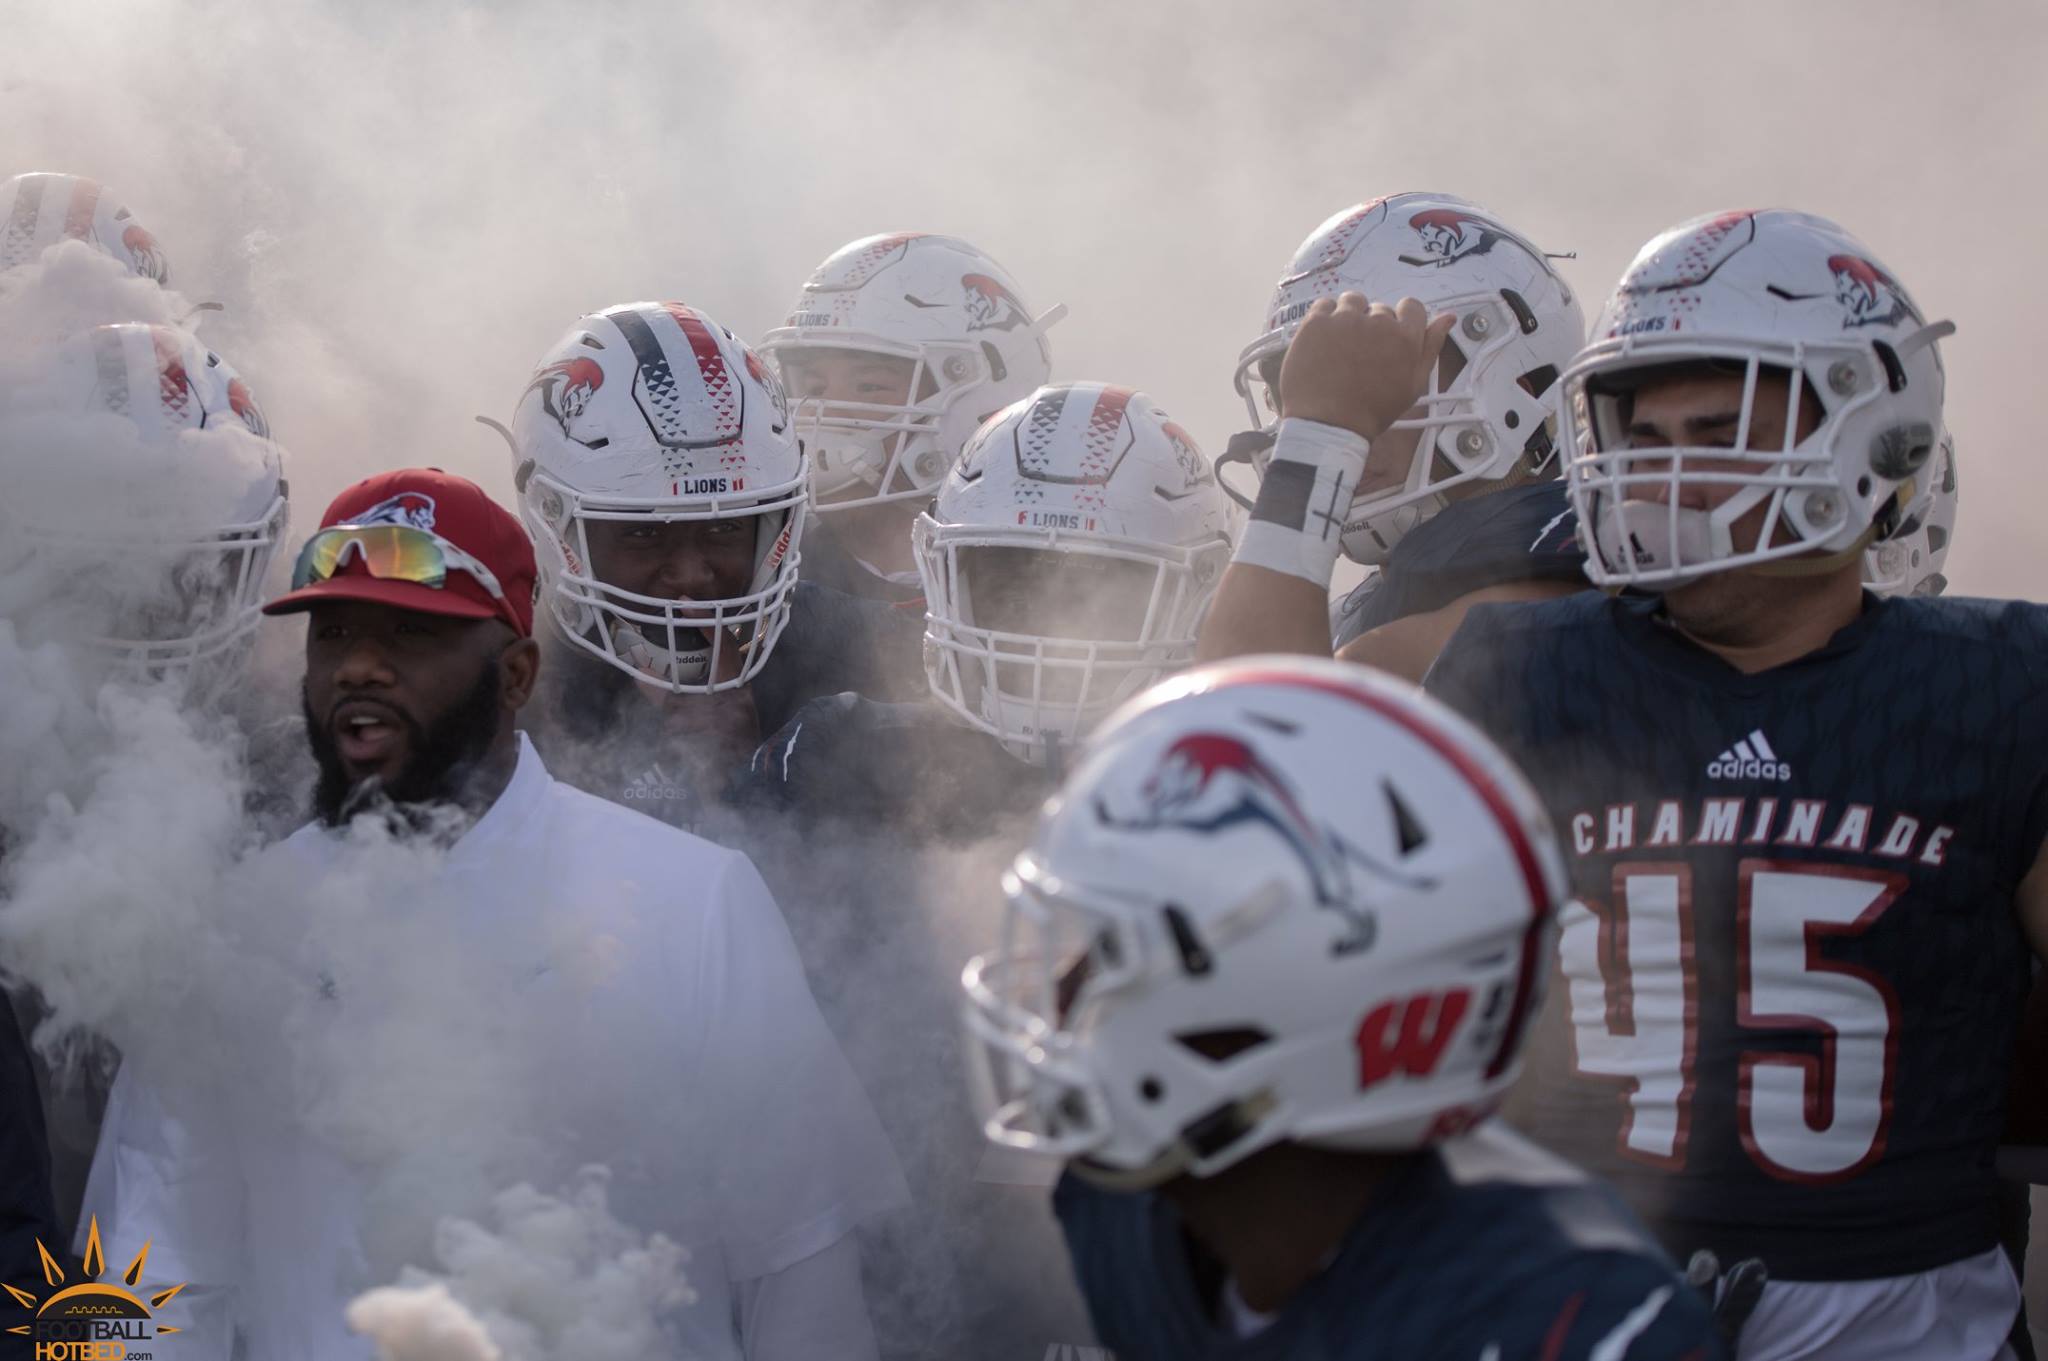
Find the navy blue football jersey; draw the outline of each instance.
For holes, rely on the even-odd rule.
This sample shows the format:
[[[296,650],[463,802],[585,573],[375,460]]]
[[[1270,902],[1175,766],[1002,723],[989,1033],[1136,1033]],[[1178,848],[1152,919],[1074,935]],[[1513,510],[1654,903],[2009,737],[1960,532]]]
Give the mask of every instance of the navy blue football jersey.
[[[70,1248],[59,1229],[52,1195],[50,1163],[43,1112],[30,1051],[8,996],[0,991],[0,1283],[39,1290],[44,1286],[38,1241],[63,1258]]]
[[[1662,622],[1657,600],[1584,594],[1535,603],[1481,606],[1470,613],[1428,676],[1426,686],[1494,735],[1536,782],[1560,834],[1580,901],[1560,915],[1560,979],[1532,1036],[1531,1069],[1509,1113],[1543,1142],[1615,1181],[1679,1257],[1709,1247],[1725,1262],[1760,1256],[1776,1279],[1855,1280],[1924,1271],[1992,1248],[1998,1235],[1993,1156],[2003,1122],[2007,1076],[2031,965],[2014,912],[2015,892],[2048,831],[2048,608],[2007,602],[1875,598],[1819,651],[1762,674],[1742,675]]]
[[[1035,810],[1056,784],[1055,772],[1012,756],[992,735],[970,727],[932,702],[880,703],[851,693],[812,701],[762,744],[730,790],[729,801],[742,810],[762,809],[791,814],[805,821],[841,821],[891,830],[914,841],[979,841]]]
[[[660,708],[644,701],[632,676],[553,637],[543,667],[541,700],[529,710],[527,726],[554,775],[580,788],[684,828],[704,832],[733,773],[730,762],[715,768],[702,743],[681,743],[662,734]],[[749,687],[760,734],[773,734],[815,698],[850,691],[892,700],[928,693],[921,662],[923,619],[884,604],[800,581],[792,594],[791,617],[767,662]],[[677,702],[715,704],[725,702],[721,696],[692,696]]]
[[[1219,1267],[1189,1239],[1166,1196],[1105,1191],[1068,1174],[1055,1191],[1055,1204],[1098,1334],[1120,1361],[1675,1361],[1703,1361],[1724,1355],[1706,1301],[1682,1283],[1648,1236],[1611,1192],[1495,1130],[1418,1155],[1380,1189],[1327,1266],[1254,1335],[1241,1338],[1223,1319]]]
[[[846,550],[834,528],[835,516],[814,516],[804,532],[799,569],[802,580],[842,593],[898,606],[915,616],[921,630],[924,604],[922,585],[911,572],[899,580],[879,573]]]
[[[1434,612],[1479,589],[1523,581],[1557,581],[1588,587],[1576,533],[1577,521],[1562,481],[1548,479],[1452,502],[1400,540],[1380,569],[1340,600],[1333,610],[1333,642],[1339,649],[1371,629],[1413,615]]]

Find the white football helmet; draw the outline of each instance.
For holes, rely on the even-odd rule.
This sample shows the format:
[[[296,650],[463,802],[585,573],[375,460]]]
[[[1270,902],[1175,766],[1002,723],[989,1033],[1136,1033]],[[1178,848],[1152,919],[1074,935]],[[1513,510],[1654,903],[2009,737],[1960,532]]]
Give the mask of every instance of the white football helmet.
[[[103,651],[130,679],[190,681],[203,663],[215,680],[233,673],[259,622],[268,570],[286,531],[288,503],[280,453],[250,389],[229,365],[188,333],[163,325],[124,323],[87,330],[6,375],[0,403],[0,466],[10,491],[0,502],[0,558],[9,582],[5,609],[20,619],[50,607],[56,631]]]
[[[814,271],[784,326],[766,333],[760,351],[775,363],[796,402],[797,429],[811,458],[819,514],[875,502],[930,498],[973,430],[988,416],[1035,391],[1050,378],[1050,352],[1044,331],[1065,313],[1060,307],[1034,319],[1009,275],[985,253],[957,237],[897,232],[854,241],[834,253]],[[898,403],[847,401],[807,397],[801,380],[807,357],[836,350],[876,354],[910,364],[908,400]]]
[[[1933,481],[1929,467],[1942,433],[1945,376],[1936,341],[1954,329],[1948,322],[1928,324],[1900,283],[1854,238],[1824,218],[1782,210],[1730,212],[1691,220],[1649,241],[1628,269],[1565,380],[1567,475],[1591,578],[1597,585],[1669,588],[1711,573],[1814,553],[1853,554],[1896,533],[1924,513]],[[1656,370],[1718,364],[1744,380],[1734,446],[1631,447],[1627,426],[1635,387]],[[1751,448],[1748,442],[1760,374],[1789,374],[1784,440],[1775,448]],[[1712,510],[1686,507],[1681,494],[1688,488],[1739,489]],[[1761,506],[1763,522],[1752,547],[1736,547],[1734,523]],[[1810,399],[1823,415],[1805,439],[1796,439],[1800,413]]]
[[[1945,431],[1938,450],[1933,471],[1929,474],[1930,498],[1927,508],[1916,520],[1902,525],[1890,538],[1873,544],[1865,553],[1864,583],[1882,595],[1940,596],[1946,588],[1945,561],[1953,536],[1958,505],[1954,438]]]
[[[638,679],[683,694],[744,686],[764,666],[789,618],[808,494],[808,462],[792,430],[787,402],[774,372],[726,327],[680,303],[643,302],[617,306],[583,317],[542,357],[520,400],[511,432],[522,517],[536,542],[542,594],[565,640]],[[755,568],[748,592],[734,598],[690,601],[637,594],[599,580],[592,569],[587,527],[591,522],[742,520],[755,521]],[[735,675],[719,679],[724,648],[745,650]]]
[[[1076,1171],[1113,1185],[1142,1189],[1179,1175],[1210,1176],[1283,1139],[1347,1150],[1410,1150],[1469,1129],[1492,1112],[1517,1077],[1526,1023],[1538,1008],[1568,880],[1542,803],[1515,767],[1474,728],[1414,687],[1332,658],[1256,657],[1196,669],[1162,684],[1110,720],[1042,816],[1033,841],[1004,880],[1009,907],[1000,947],[965,967],[966,1013],[992,1141],[1074,1161]]]
[[[1026,760],[1045,760],[1049,745],[1073,743],[1122,701],[1192,660],[1197,628],[1229,557],[1233,513],[1195,441],[1142,393],[1096,383],[1048,386],[1003,411],[978,430],[942,486],[933,508],[917,520],[912,536],[928,609],[925,660],[930,686],[943,704]],[[1023,581],[1054,558],[1088,562],[1086,590],[1022,601],[1023,613],[1001,618],[994,598],[1005,584]]]
[[[46,249],[66,239],[82,240],[118,260],[134,274],[167,286],[170,272],[168,262],[153,235],[95,181],[67,174],[39,172],[17,175],[0,186],[0,273],[38,260]]]
[[[1460,319],[1448,338],[1419,419],[1404,418],[1392,428],[1421,431],[1408,472],[1399,484],[1355,498],[1341,538],[1346,555],[1365,565],[1381,564],[1399,539],[1443,507],[1445,490],[1462,484],[1539,476],[1555,468],[1554,384],[1585,340],[1585,321],[1571,291],[1542,252],[1477,204],[1443,194],[1409,192],[1352,207],[1326,220],[1300,247],[1267,308],[1266,331],[1241,354],[1234,379],[1255,426],[1265,430],[1278,420],[1278,377],[1285,349],[1315,301],[1355,290],[1376,303],[1415,297],[1433,314],[1455,313]],[[1264,451],[1252,461],[1263,475]]]

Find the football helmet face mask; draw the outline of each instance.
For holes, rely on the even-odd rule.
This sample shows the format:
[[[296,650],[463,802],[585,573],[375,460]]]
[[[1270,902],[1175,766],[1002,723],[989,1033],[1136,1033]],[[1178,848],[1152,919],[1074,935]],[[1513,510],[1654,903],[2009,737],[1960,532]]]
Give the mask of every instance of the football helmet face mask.
[[[808,462],[792,428],[787,401],[772,369],[718,322],[680,303],[619,305],[584,317],[540,361],[522,396],[511,431],[521,515],[536,542],[542,597],[567,642],[642,682],[683,694],[742,687],[759,674],[788,621],[809,492]],[[754,531],[751,580],[741,594],[697,601],[645,594],[599,579],[592,559],[591,524],[651,526],[708,521],[750,522]]]
[[[1930,465],[1941,438],[1945,374],[1936,343],[1953,325],[1925,322],[1913,300],[1862,244],[1826,219],[1782,210],[1732,212],[1691,220],[1652,239],[1626,273],[1564,381],[1567,476],[1592,579],[1597,585],[1667,589],[1712,573],[1812,554],[1856,554],[1924,515],[1931,490]],[[1724,373],[1739,393],[1730,444],[1652,445],[1631,438],[1637,392],[1662,374]],[[1751,440],[1751,429],[1780,417],[1765,402],[1782,402],[1783,438]]]
[[[228,364],[189,334],[168,326],[127,323],[96,327],[65,342],[28,370],[9,374],[4,416],[11,446],[37,466],[11,470],[8,502],[0,512],[0,541],[20,608],[50,607],[60,629],[109,659],[116,674],[132,681],[181,685],[189,699],[207,700],[238,673],[259,622],[268,572],[287,529],[288,503],[280,455],[250,388]]]
[[[1890,537],[1873,544],[1865,553],[1864,584],[1878,593],[1888,595],[1938,596],[1946,590],[1945,561],[1953,536],[1958,503],[1954,439],[1945,432],[1929,476],[1930,497],[1927,509],[1915,520],[1904,524]]]
[[[971,433],[986,417],[1037,390],[1049,377],[1049,347],[1044,333],[1064,309],[1033,318],[1010,276],[985,253],[957,238],[915,232],[868,237],[840,248],[814,271],[784,326],[766,333],[760,351],[775,364],[794,402],[797,431],[812,459],[816,509],[821,515],[861,504],[930,499]],[[872,396],[834,377],[834,367],[865,360],[880,379]]]
[[[1538,1006],[1567,879],[1541,802],[1512,765],[1475,730],[1415,688],[1329,659],[1262,657],[1201,668],[1159,685],[1099,731],[1005,880],[1008,908],[1000,947],[968,964],[962,982],[990,1140],[1062,1158],[1088,1178],[1128,1189],[1217,1173],[1284,1139],[1347,1150],[1408,1151],[1468,1129],[1491,1113],[1516,1078],[1526,1023]]]
[[[1118,704],[1192,659],[1196,632],[1230,552],[1231,511],[1207,460],[1185,431],[1140,392],[1099,384],[1050,385],[1002,412],[978,431],[912,535],[927,604],[926,671],[939,702],[1025,760],[1045,761],[1050,747],[1073,743]]]
[[[115,258],[134,274],[168,286],[170,274],[168,262],[153,235],[132,217],[128,209],[95,181],[67,174],[39,172],[16,176],[0,185],[0,273],[38,260],[44,251],[66,239],[80,240]]]
[[[1287,345],[1315,300],[1356,290],[1375,302],[1414,296],[1433,313],[1457,315],[1417,417],[1403,417],[1391,429],[1415,432],[1416,447],[1404,474],[1390,485],[1354,499],[1341,540],[1347,557],[1370,566],[1382,562],[1400,538],[1443,507],[1445,490],[1469,483],[1545,475],[1555,467],[1554,382],[1583,343],[1585,326],[1576,298],[1543,253],[1479,206],[1441,193],[1402,193],[1348,209],[1325,221],[1301,246],[1268,305],[1265,332],[1243,351],[1234,380],[1256,427],[1268,431],[1278,419],[1278,375]],[[1264,452],[1251,460],[1263,476]]]

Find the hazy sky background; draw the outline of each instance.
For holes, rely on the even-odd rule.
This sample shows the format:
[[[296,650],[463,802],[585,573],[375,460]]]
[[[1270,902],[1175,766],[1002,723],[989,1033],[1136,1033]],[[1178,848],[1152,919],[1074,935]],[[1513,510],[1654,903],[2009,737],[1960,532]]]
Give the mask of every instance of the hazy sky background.
[[[1929,314],[1960,323],[1948,353],[1964,502],[1950,577],[1960,591],[2039,596],[2035,440],[2048,269],[2042,262],[2048,8],[2035,0],[1505,3],[1064,2],[502,3],[120,0],[65,7],[0,0],[0,175],[38,168],[90,174],[112,184],[166,245],[182,292],[228,305],[203,333],[252,379],[291,458],[298,531],[354,476],[403,463],[435,462],[510,494],[505,449],[471,415],[508,416],[532,362],[580,311],[657,294],[697,304],[752,338],[777,322],[813,264],[848,238],[904,227],[958,233],[979,242],[1015,273],[1034,309],[1065,301],[1073,314],[1053,332],[1056,376],[1143,386],[1218,452],[1240,417],[1229,374],[1295,244],[1333,210],[1392,190],[1438,189],[1476,198],[1554,252],[1592,311],[1638,244],[1666,224],[1709,209],[1787,204],[1838,217],[1893,267]]]

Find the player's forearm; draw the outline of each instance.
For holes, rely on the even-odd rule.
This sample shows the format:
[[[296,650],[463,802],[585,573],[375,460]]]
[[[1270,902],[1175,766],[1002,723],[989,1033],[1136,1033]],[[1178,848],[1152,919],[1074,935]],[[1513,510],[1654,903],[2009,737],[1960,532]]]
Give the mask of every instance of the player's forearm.
[[[1226,570],[1198,638],[1196,660],[1204,662],[1257,653],[1329,655],[1331,648],[1326,590],[1299,577],[1248,563],[1233,562]]]
[[[1355,432],[1309,420],[1283,418],[1256,501],[1198,639],[1199,661],[1259,652],[1329,655],[1328,594],[1339,550],[1342,521],[1367,460],[1368,442]]]

